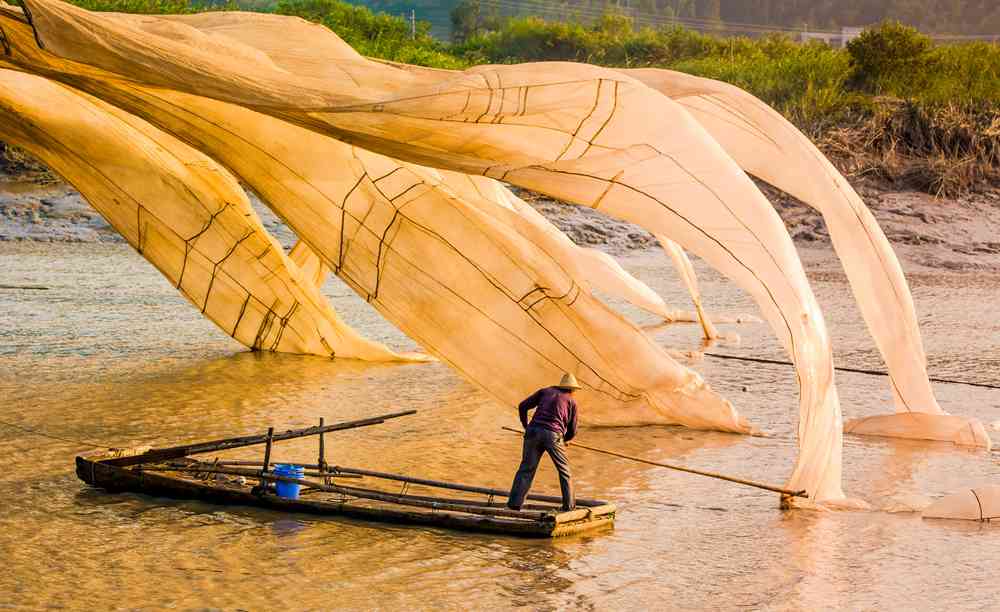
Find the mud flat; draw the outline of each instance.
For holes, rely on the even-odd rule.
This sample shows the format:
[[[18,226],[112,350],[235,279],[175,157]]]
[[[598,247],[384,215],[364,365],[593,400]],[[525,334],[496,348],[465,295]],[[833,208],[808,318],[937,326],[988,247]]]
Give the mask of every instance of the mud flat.
[[[75,189],[62,182],[40,182],[36,180],[21,178],[16,179],[0,174],[0,242],[18,241],[89,243],[123,243],[124,239],[86,201]],[[286,248],[290,248],[296,240],[294,233],[253,194],[248,192],[265,228]]]
[[[922,192],[897,190],[870,182],[858,182],[855,187],[875,216],[907,270],[926,270],[1000,273],[1000,190],[990,190],[957,198],[939,198]],[[654,237],[640,227],[611,218],[592,210],[521,192],[522,196],[577,243],[615,253],[659,246]],[[826,224],[819,213],[795,199],[765,184],[760,184],[784,221],[808,269],[838,264],[829,256],[832,248]]]
[[[123,242],[123,240],[107,223],[76,191],[62,183],[57,183],[41,185],[25,181],[0,181],[0,241],[79,242]]]
[[[914,191],[897,191],[871,182],[861,182],[854,185],[880,223],[907,270],[933,269],[960,272],[1000,272],[1000,190],[991,190],[952,199],[940,198]],[[120,242],[124,241],[73,188],[59,181],[40,182],[37,177],[0,175],[0,241],[79,242]],[[617,254],[659,246],[653,236],[640,227],[607,216],[587,208],[567,204],[528,192],[516,191],[578,244]],[[769,198],[773,201],[810,270],[832,264],[829,235],[821,215],[796,200],[766,185],[762,185]],[[266,229],[287,248],[296,241],[294,233],[251,193],[251,199]]]
[[[873,183],[861,182],[854,185],[882,228],[907,271],[945,270],[959,272],[1000,272],[1000,190],[989,190],[956,198],[938,198],[929,194],[915,191],[898,191]],[[808,267],[811,259],[807,252],[814,249],[826,251],[831,248],[829,234],[821,216],[817,212],[794,199],[765,185],[765,191],[778,210]]]

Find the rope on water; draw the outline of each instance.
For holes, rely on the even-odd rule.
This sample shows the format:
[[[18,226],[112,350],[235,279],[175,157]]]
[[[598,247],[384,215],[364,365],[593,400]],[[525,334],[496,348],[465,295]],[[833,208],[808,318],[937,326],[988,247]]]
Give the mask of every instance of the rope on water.
[[[5,421],[0,420],[0,424],[10,428],[14,429],[34,435],[94,448],[112,448],[113,445],[84,440],[53,435],[40,430],[31,428]]]
[[[705,352],[705,356],[722,359],[780,365],[795,366],[792,362],[779,360],[712,353]],[[951,384],[957,384],[992,389],[1000,389],[1000,384],[994,384],[937,378],[929,377],[928,380],[932,382]],[[841,367],[834,367],[834,370],[876,376],[889,376],[888,372],[882,371],[857,368]]]

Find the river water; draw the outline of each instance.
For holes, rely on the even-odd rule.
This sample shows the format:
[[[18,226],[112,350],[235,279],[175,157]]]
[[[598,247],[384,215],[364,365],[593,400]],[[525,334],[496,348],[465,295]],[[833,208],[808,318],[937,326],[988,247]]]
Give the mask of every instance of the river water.
[[[68,439],[53,440],[0,424],[0,564],[0,608],[141,609],[448,609],[682,609],[686,608],[817,609],[996,609],[1000,604],[1000,525],[922,520],[917,514],[886,511],[978,484],[1000,481],[1000,455],[930,443],[847,436],[844,451],[845,490],[875,506],[876,512],[781,512],[773,494],[576,450],[569,451],[580,496],[614,500],[620,509],[614,531],[553,541],[532,541],[307,516],[100,492],[75,479],[73,457],[91,445],[166,445],[308,425],[414,408],[419,414],[378,426],[327,437],[333,463],[506,488],[519,460],[519,440],[499,427],[517,423],[514,409],[500,405],[442,365],[372,365],[307,357],[248,353],[199,315],[157,272],[125,245],[65,245],[0,243],[0,285],[43,285],[49,290],[0,289],[0,419]],[[707,359],[693,366],[771,438],[755,438],[666,427],[582,430],[580,441],[655,460],[676,462],[781,484],[793,464],[797,390],[792,368]],[[933,376],[985,382],[1000,381],[1000,277],[922,272],[910,276]],[[811,256],[811,280],[828,319],[839,365],[882,368],[841,275],[823,254]],[[365,334],[406,350],[415,346],[342,285],[333,280],[324,289],[340,313]],[[840,373],[838,383],[845,416],[891,411],[885,378]],[[944,383],[935,387],[944,409],[991,423],[1000,420],[1000,392]],[[671,306],[689,308],[665,256],[641,252],[624,259],[625,266],[660,292]],[[716,314],[754,314],[753,304],[727,281],[700,267],[707,306]],[[764,324],[722,325],[743,338],[713,351],[784,359]],[[699,329],[689,324],[664,326],[631,308],[621,307],[668,348],[699,349]],[[278,457],[314,461],[315,440],[279,445]],[[558,492],[554,471],[545,459],[534,491]],[[252,459],[260,449],[231,453]]]

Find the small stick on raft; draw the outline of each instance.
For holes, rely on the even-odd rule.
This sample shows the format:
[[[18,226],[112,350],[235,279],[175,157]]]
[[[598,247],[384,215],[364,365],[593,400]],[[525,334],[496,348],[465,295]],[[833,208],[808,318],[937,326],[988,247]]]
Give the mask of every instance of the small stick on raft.
[[[714,478],[775,492],[782,494],[783,498],[796,497],[809,498],[806,490],[794,491],[776,486],[702,470],[666,463],[652,461],[599,448],[587,446],[576,442],[567,443],[567,445],[641,463]],[[507,427],[502,427],[504,430],[523,435],[523,431]]]

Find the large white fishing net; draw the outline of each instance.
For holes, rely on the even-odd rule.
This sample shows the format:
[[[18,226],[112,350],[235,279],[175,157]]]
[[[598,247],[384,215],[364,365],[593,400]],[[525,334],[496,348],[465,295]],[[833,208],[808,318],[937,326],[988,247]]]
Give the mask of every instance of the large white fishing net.
[[[621,71],[571,63],[483,66],[457,72],[385,64],[361,57],[326,28],[293,18],[239,12],[159,17],[93,13],[53,0],[27,0],[29,13],[0,7],[6,54],[0,57],[0,137],[30,149],[73,183],[129,240],[219,326],[249,347],[373,359],[413,359],[361,338],[342,323],[315,290],[329,269],[420,345],[504,402],[514,402],[568,370],[578,376],[586,421],[610,425],[669,423],[744,433],[752,429],[730,404],[638,328],[590,294],[596,287],[669,319],[671,312],[658,295],[602,254],[578,247],[497,179],[639,224],[656,235],[671,254],[698,308],[706,338],[717,334],[702,309],[686,248],[747,290],[792,358],[800,385],[799,457],[788,484],[821,502],[841,500],[841,422],[829,342],[823,319],[784,224],[744,171],[771,182],[822,212],[864,316],[888,365],[900,410],[944,417],[931,392],[910,292],[884,235],[851,187],[803,135],[760,101],[728,85],[661,70]],[[287,258],[264,233],[239,186],[223,167],[248,185],[295,230],[301,241]]]

